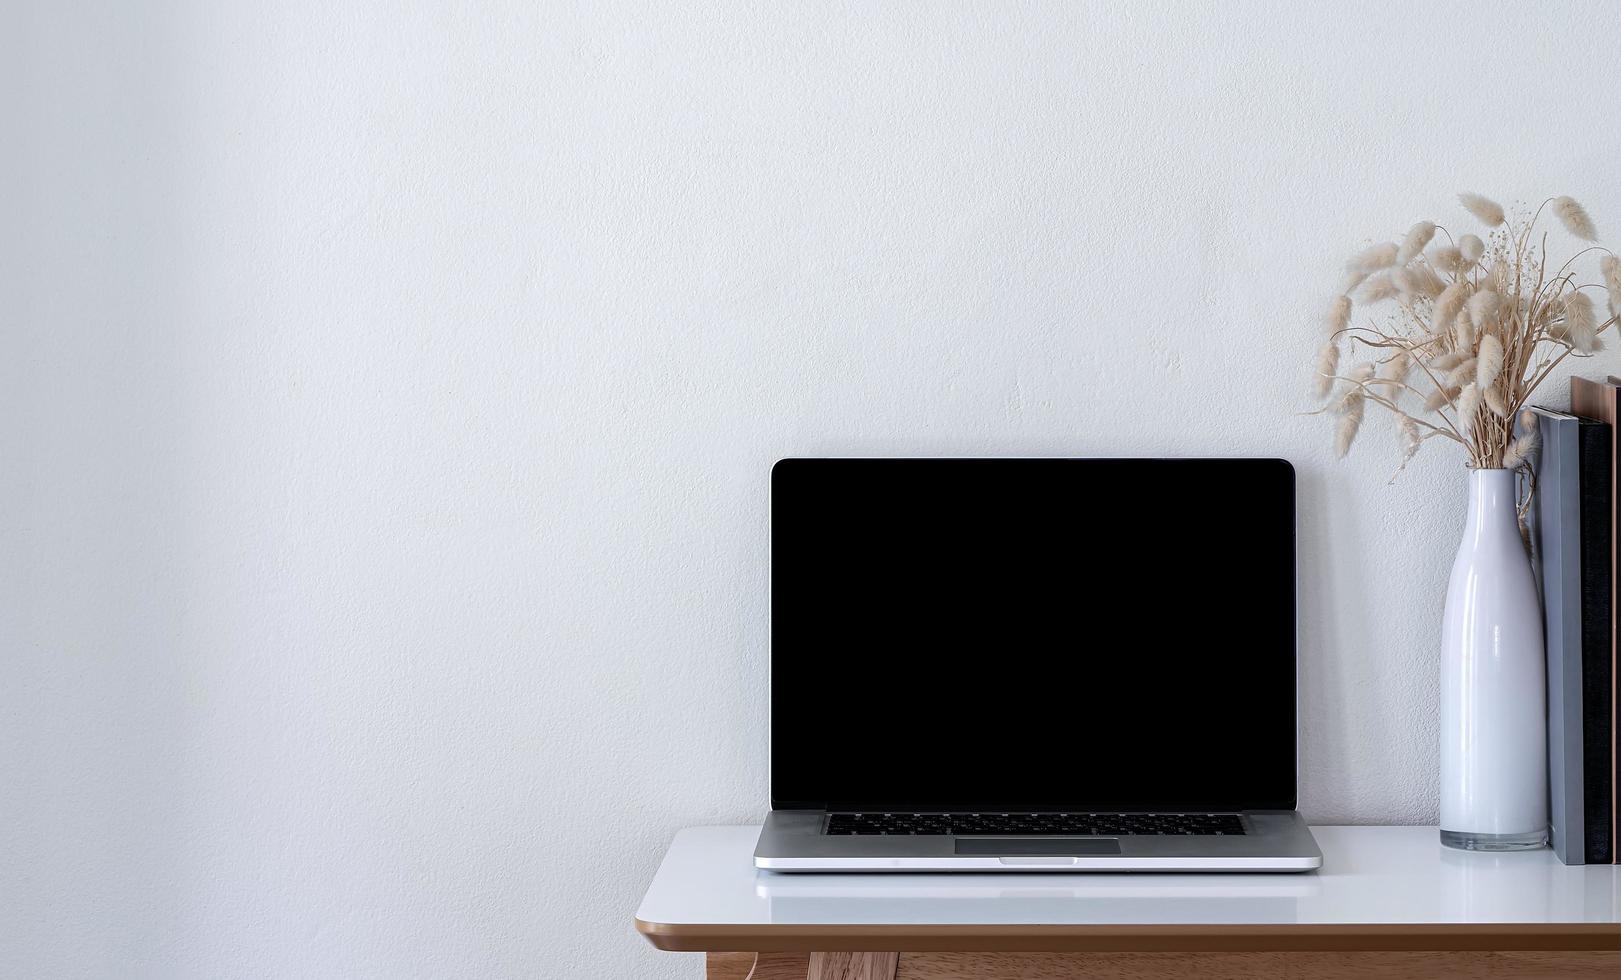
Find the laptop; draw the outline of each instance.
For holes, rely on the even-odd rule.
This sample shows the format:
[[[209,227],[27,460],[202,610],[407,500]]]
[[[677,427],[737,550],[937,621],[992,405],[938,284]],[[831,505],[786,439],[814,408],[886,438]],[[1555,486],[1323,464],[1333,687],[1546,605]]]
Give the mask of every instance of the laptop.
[[[756,867],[777,872],[1025,871],[1298,872],[1321,867],[1321,852],[1296,807],[1296,593],[1294,469],[1280,459],[939,459],[795,458],[778,461],[771,474],[770,811],[755,852]]]

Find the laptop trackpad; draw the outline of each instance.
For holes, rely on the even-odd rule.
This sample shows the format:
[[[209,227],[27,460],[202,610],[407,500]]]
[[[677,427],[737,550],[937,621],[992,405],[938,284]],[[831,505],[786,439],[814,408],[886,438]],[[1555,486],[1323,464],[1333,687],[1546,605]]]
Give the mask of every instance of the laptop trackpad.
[[[1121,854],[1118,840],[1106,838],[956,838],[955,853],[959,855],[1017,855],[1040,856],[1115,855]]]

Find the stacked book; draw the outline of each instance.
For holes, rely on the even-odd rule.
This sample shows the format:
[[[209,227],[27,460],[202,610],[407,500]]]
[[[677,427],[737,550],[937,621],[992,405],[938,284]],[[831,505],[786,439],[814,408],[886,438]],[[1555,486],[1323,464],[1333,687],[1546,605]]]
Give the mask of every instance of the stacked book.
[[[1621,382],[1572,379],[1571,412],[1534,408],[1542,446],[1535,466],[1535,493],[1527,518],[1545,618],[1551,798],[1551,845],[1566,864],[1617,863],[1617,653],[1621,646],[1621,617],[1617,617],[1618,533],[1621,529],[1621,482],[1616,469],[1621,460]]]

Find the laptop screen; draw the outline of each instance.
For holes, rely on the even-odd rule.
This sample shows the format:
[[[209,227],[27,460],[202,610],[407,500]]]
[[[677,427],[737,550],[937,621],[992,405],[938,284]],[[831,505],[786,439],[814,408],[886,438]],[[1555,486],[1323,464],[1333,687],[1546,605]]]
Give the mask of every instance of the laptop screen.
[[[1295,801],[1295,612],[1293,468],[1283,460],[902,459],[787,459],[776,464],[771,481],[771,795],[776,808],[1154,810],[1293,808]]]

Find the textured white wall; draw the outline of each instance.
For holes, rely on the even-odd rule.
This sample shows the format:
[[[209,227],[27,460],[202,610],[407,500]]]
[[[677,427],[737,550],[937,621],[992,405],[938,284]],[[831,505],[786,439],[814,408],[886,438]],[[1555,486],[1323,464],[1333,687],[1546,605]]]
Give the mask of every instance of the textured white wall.
[[[1303,810],[1316,821],[1432,821],[1438,604],[1460,523],[1461,463],[1439,450],[1387,488],[1396,448],[1377,418],[1351,463],[1330,461],[1326,423],[1298,416],[1319,312],[1350,249],[1425,216],[1458,223],[1458,189],[1515,199],[1570,192],[1620,238],[1613,5],[1209,4],[782,5],[461,3],[81,4],[22,0],[0,24],[0,688],[0,975],[53,977],[697,977],[697,958],[656,954],[631,931],[631,914],[663,848],[678,826],[758,819],[765,788],[765,476],[783,454],[1282,454],[1300,467],[1303,566]],[[1244,650],[1213,641],[1209,653],[1243,666]]]

